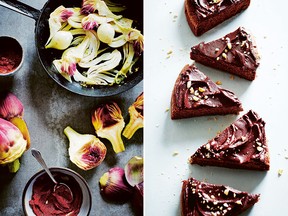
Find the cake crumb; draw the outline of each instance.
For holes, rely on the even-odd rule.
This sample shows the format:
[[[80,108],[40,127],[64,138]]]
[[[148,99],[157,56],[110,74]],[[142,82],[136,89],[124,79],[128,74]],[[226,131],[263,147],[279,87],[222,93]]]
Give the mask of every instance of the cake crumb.
[[[170,58],[173,52],[174,51],[170,50],[167,52],[167,56],[166,57],[167,59]]]
[[[176,156],[180,153],[178,151],[174,151],[172,155],[175,156]]]
[[[232,75],[230,75],[230,79],[233,80],[236,78]]]
[[[167,108],[166,107],[165,112],[168,112],[170,109],[171,108]]]
[[[283,173],[283,169],[278,169],[278,176],[281,176]]]
[[[218,79],[215,83],[218,85],[222,85],[222,82],[219,80]]]

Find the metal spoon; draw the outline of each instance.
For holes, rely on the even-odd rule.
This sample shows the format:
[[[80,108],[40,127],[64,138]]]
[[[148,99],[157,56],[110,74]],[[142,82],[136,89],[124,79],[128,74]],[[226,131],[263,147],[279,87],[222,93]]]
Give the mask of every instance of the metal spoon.
[[[55,185],[54,188],[54,192],[60,191],[60,188],[62,188],[61,193],[64,195],[63,193],[65,193],[65,197],[63,196],[67,203],[69,203],[73,201],[73,194],[69,186],[64,183],[58,182],[55,179],[51,173],[44,160],[41,154],[37,149],[33,148],[31,150],[32,154],[40,164],[49,176]],[[61,203],[64,205],[65,205],[65,203]],[[61,194],[60,195],[61,197]]]

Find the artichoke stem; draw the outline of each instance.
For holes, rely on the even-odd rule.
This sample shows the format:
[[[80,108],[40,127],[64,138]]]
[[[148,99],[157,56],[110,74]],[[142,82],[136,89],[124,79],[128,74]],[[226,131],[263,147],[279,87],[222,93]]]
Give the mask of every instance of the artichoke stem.
[[[127,138],[127,139],[131,139],[131,138],[138,129],[143,128],[143,120],[138,118],[136,120],[132,120],[132,118],[125,128],[123,132],[123,136]]]
[[[113,147],[113,149],[115,153],[119,153],[125,151],[125,147],[123,141],[121,137],[121,131],[117,131],[113,134],[109,134],[109,136],[105,135],[107,136],[105,138],[109,140],[111,143]]]
[[[10,173],[15,173],[19,170],[20,166],[20,163],[19,159],[17,159],[12,162],[8,164],[8,168]]]

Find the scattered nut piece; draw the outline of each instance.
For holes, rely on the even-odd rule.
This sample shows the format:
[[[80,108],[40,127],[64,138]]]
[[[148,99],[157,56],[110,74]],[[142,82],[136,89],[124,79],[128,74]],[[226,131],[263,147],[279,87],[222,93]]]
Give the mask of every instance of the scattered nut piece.
[[[199,102],[200,98],[196,96],[193,96],[193,100],[197,102],[198,100]]]
[[[222,82],[218,80],[219,81],[214,82],[218,85],[222,85]]]
[[[232,45],[229,41],[227,44],[228,49],[231,50],[232,49]]]
[[[200,87],[197,89],[201,92],[205,92],[205,89],[201,87]]]
[[[236,203],[237,204],[242,205],[242,201],[241,200],[237,200]]]
[[[219,48],[215,48],[215,52],[218,52],[220,49]]]
[[[222,56],[225,60],[227,57],[228,56],[224,53],[222,53]]]
[[[187,85],[187,89],[188,89],[192,86],[192,82],[193,81],[189,80],[186,85]]]
[[[263,149],[262,147],[258,146],[257,149],[260,153]]]
[[[281,176],[283,173],[283,169],[278,169],[278,176]]]
[[[193,94],[194,92],[194,88],[192,86],[190,89],[190,93]]]
[[[176,156],[180,153],[178,151],[174,151],[172,155],[175,156]]]
[[[224,194],[228,196],[230,190],[227,188],[224,190]]]

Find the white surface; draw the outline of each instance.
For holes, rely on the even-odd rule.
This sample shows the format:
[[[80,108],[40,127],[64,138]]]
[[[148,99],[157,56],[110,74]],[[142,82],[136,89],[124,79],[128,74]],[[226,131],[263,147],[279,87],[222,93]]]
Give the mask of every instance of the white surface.
[[[274,1],[264,0],[260,1],[252,0],[249,8],[239,15],[218,26],[212,30],[197,38],[192,33],[185,19],[183,1],[172,0],[145,0],[145,90],[145,204],[145,215],[150,216],[158,215],[173,216],[180,216],[180,196],[182,180],[192,177],[212,183],[225,184],[240,190],[261,194],[260,201],[242,215],[270,216],[275,215],[287,215],[288,207],[287,203],[288,185],[288,159],[284,159],[288,154],[287,127],[288,118],[287,111],[288,103],[286,98],[288,75],[288,43],[286,26],[288,2],[280,0]],[[256,79],[252,82],[236,77],[232,81],[229,74],[197,64],[199,68],[214,81],[221,80],[222,87],[232,90],[243,103],[244,110],[239,116],[233,115],[223,116],[201,117],[182,120],[171,120],[169,111],[171,93],[175,82],[178,75],[185,64],[192,64],[189,55],[191,46],[203,41],[209,41],[223,36],[242,25],[251,31],[255,37],[261,57]],[[193,166],[187,163],[188,157],[194,153],[197,148],[215,136],[217,132],[222,130],[228,126],[237,118],[250,109],[256,111],[266,122],[266,131],[270,150],[271,164],[270,171],[266,172],[235,170],[225,168]],[[283,176],[278,176],[278,169],[284,169]],[[176,151],[177,155],[172,155]]]

